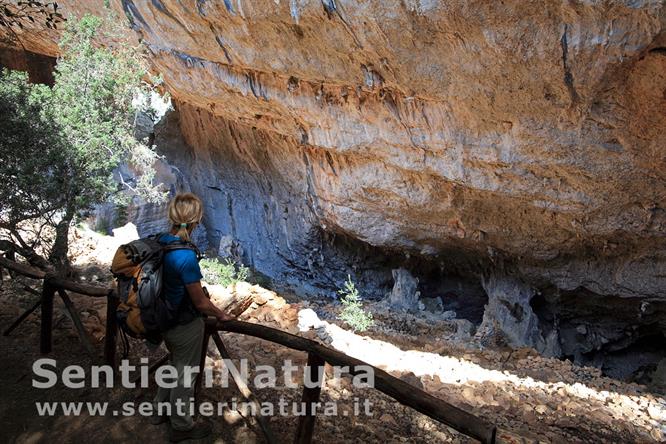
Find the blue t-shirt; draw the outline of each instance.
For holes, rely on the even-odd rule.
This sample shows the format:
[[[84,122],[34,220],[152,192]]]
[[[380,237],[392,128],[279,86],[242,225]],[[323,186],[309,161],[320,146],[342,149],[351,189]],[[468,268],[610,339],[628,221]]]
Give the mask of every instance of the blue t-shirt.
[[[175,306],[179,307],[179,311],[184,312],[191,311],[197,312],[188,294],[185,286],[199,281],[203,278],[195,251],[188,249],[180,249],[166,252],[163,264],[163,290],[165,298]],[[179,237],[166,233],[159,237],[159,243],[168,244],[181,241]]]

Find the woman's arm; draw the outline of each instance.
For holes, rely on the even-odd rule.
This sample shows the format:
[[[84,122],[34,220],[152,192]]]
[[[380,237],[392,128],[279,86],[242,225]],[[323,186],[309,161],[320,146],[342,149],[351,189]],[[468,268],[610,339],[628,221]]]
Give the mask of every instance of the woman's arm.
[[[226,321],[235,319],[234,317],[221,310],[212,303],[205,293],[200,281],[189,284],[186,285],[186,289],[196,309],[205,315],[216,317],[219,321]]]

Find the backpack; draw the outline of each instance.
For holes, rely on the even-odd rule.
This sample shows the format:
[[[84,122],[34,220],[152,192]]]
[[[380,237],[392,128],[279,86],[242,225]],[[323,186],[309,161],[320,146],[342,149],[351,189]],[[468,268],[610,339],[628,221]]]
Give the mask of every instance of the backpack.
[[[197,248],[190,242],[182,241],[165,244],[159,242],[160,235],[153,235],[120,246],[117,250],[112,261],[111,270],[117,281],[117,291],[119,298],[119,304],[116,313],[116,319],[123,332],[135,338],[143,338],[154,344],[159,344],[162,340],[161,333],[176,325],[179,320],[179,307],[169,302],[164,296],[162,289],[162,273],[164,256],[167,252],[180,249],[189,249],[195,251],[199,260],[200,254]]]

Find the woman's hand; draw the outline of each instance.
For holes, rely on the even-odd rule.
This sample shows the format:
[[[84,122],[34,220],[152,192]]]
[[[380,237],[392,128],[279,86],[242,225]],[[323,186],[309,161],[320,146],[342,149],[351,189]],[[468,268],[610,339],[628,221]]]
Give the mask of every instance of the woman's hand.
[[[194,305],[202,314],[209,316],[213,316],[220,321],[229,321],[235,319],[235,317],[221,310],[211,302],[204,287],[202,287],[201,282],[196,282],[191,284],[186,285],[187,292],[191,298]]]
[[[227,313],[220,310],[220,311],[216,316],[216,317],[218,320],[219,321],[230,321],[235,319],[235,317],[230,314]]]

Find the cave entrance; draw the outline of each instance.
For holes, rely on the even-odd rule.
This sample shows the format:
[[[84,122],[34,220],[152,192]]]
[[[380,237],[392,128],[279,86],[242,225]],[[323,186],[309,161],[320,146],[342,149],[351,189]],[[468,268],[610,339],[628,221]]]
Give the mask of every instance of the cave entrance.
[[[665,331],[663,327],[666,323],[666,303],[659,301],[649,301],[639,298],[624,298],[617,296],[600,295],[583,288],[569,291],[559,291],[553,287],[532,298],[531,305],[538,318],[543,335],[551,328],[557,328],[560,346],[562,351],[560,358],[570,360],[579,365],[591,366],[601,369],[602,375],[630,382],[649,384],[660,362],[666,358],[666,350],[663,345],[666,341]]]
[[[488,302],[488,297],[478,278],[446,272],[440,269],[433,269],[418,276],[420,280],[419,287],[422,299],[432,298],[441,300],[444,311],[455,311],[457,319],[467,319],[475,325],[479,325],[483,318],[485,306]]]

